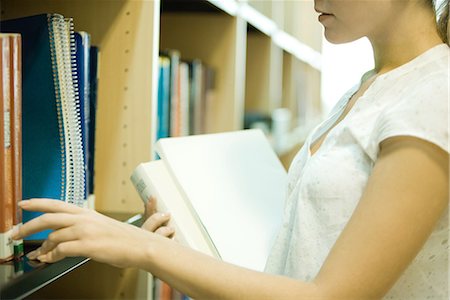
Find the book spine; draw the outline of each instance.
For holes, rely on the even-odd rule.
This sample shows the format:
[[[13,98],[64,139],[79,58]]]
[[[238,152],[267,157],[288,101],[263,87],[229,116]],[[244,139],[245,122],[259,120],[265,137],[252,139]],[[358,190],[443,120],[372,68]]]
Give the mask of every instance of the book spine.
[[[170,62],[170,112],[170,136],[179,136],[179,76],[179,69],[180,53],[175,50],[169,50]]]
[[[169,96],[170,92],[170,62],[169,58],[164,56],[159,56],[159,69],[158,92],[158,119],[157,140],[160,138],[164,138],[169,136],[169,130],[170,126],[169,122],[170,118],[169,114],[170,114],[169,102],[170,102]]]
[[[89,69],[90,67],[89,76],[89,118],[88,141],[88,194],[94,194],[94,179],[95,145],[96,112],[97,102],[97,89],[99,78],[98,79],[99,61],[100,55],[99,48],[95,46],[91,46],[89,53]]]
[[[215,70],[209,66],[205,66],[205,89],[203,113],[203,120],[204,124],[203,132],[208,133],[213,132],[213,124],[215,123],[213,110],[215,98]]]
[[[203,110],[202,110],[204,82],[203,77],[204,79],[204,68],[203,64],[198,60],[194,65],[194,81],[195,91],[193,103],[194,108],[193,109],[194,128],[193,130],[194,134],[200,134],[204,133],[202,127]]]
[[[80,112],[81,128],[82,146],[84,154],[84,167],[86,175],[85,178],[85,200],[88,196],[89,177],[88,176],[88,146],[89,124],[89,82],[88,78],[89,74],[89,57],[90,37],[88,33],[81,31],[74,33],[76,53],[75,52],[76,64],[74,81],[77,82],[78,93],[79,95]]]
[[[10,87],[11,95],[10,107],[11,115],[11,132],[12,166],[13,201],[13,223],[15,229],[21,226],[22,222],[22,211],[17,204],[22,200],[22,107],[22,79],[21,60],[22,56],[21,51],[21,35],[17,34],[10,34],[10,41],[11,49],[10,53],[11,75]],[[17,258],[22,256],[24,252],[23,245],[23,240],[14,240],[14,256]]]
[[[189,117],[190,119],[189,110],[189,92],[190,88],[189,83],[189,65],[185,62],[180,62],[179,70],[180,76],[179,75],[180,96],[179,103],[180,101],[179,108],[179,132],[181,136],[185,136],[189,135]]]
[[[10,118],[10,100],[11,96],[10,85],[10,42],[9,35],[0,35],[1,52],[0,55],[0,72],[1,76],[0,83],[0,109],[0,163],[0,212],[1,216],[0,221],[0,262],[12,259],[14,251],[11,236],[13,228],[13,201],[12,178],[12,164]]]
[[[150,184],[151,181],[145,173],[145,171],[142,166],[138,166],[131,176],[131,180],[140,197],[145,204],[147,204],[149,199],[153,195]]]
[[[142,201],[147,204],[151,196],[158,198],[158,194],[155,190],[155,188],[150,177],[146,174],[145,167],[141,164],[134,170],[130,178],[131,181],[139,195]],[[182,235],[178,225],[177,224],[175,218],[171,218],[167,226],[173,227],[176,233],[178,232],[180,234],[176,234],[175,238],[177,241],[184,245],[190,245]],[[157,212],[167,212],[169,211],[167,207],[163,201],[158,201],[156,208]]]

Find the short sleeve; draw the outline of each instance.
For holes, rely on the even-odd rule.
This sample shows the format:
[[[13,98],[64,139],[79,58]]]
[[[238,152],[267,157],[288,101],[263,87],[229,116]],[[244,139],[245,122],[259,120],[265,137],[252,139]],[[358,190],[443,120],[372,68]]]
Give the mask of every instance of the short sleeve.
[[[436,145],[449,153],[449,81],[448,72],[439,74],[443,76],[432,76],[423,79],[423,83],[406,92],[402,95],[398,95],[398,101],[393,105],[385,109],[380,115],[376,123],[374,130],[375,141],[378,146],[385,139],[396,136],[410,136],[422,139]]]

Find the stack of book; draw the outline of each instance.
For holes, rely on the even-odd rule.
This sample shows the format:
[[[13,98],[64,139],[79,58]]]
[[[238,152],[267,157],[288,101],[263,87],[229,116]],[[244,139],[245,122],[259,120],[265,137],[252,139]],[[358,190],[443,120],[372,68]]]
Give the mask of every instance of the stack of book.
[[[89,155],[89,132],[94,129],[95,123],[89,121],[95,112],[89,110],[95,100],[90,97],[90,85],[96,86],[90,75],[90,61],[96,61],[97,50],[91,50],[89,34],[84,32],[76,33],[74,29],[73,20],[58,14],[43,14],[16,19],[2,20],[0,24],[3,37],[20,35],[22,40],[22,60],[18,59],[18,65],[22,64],[23,82],[17,84],[18,89],[22,88],[22,115],[14,110],[14,105],[20,106],[15,98],[11,97],[11,109],[6,109],[7,92],[13,95],[12,88],[5,92],[6,76],[2,71],[4,113],[2,112],[2,123],[11,127],[11,139],[7,130],[3,131],[4,146],[2,157],[2,166],[12,165],[18,179],[12,181],[7,189],[2,188],[2,196],[12,192],[14,199],[47,198],[63,201],[81,206],[87,206],[87,195],[91,193],[89,181],[92,177],[92,155]],[[29,236],[28,240],[43,240],[48,236],[49,230]],[[36,218],[40,213],[23,211],[23,222]],[[1,202],[1,212],[8,211],[11,205]],[[16,128],[22,129],[22,143],[19,137],[14,136]],[[3,167],[1,179],[6,178],[3,174],[8,174],[8,169]],[[3,59],[2,70],[10,70]],[[2,52],[7,42],[5,38],[2,42]],[[1,218],[0,224],[7,223],[6,218]],[[91,59],[91,52],[96,56]],[[20,178],[24,181],[21,185]]]
[[[22,198],[22,175],[21,169],[22,165],[21,126],[21,36],[18,34],[0,34],[0,104],[0,213],[0,262],[8,261],[15,257],[20,257],[23,253],[23,241],[12,241],[11,236],[14,229],[21,225],[22,219],[21,211],[17,204]]]

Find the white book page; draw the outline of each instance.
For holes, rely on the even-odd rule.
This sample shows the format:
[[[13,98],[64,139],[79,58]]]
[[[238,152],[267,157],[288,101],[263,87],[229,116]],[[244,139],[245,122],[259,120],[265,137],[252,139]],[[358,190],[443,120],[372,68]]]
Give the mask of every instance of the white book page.
[[[181,192],[191,203],[201,221],[207,230],[221,257],[225,261],[256,270],[263,271],[267,259],[282,221],[287,176],[285,170],[263,134],[260,130],[247,130],[234,132],[176,138],[160,139],[157,145],[157,151],[167,165],[169,171],[179,186]]]

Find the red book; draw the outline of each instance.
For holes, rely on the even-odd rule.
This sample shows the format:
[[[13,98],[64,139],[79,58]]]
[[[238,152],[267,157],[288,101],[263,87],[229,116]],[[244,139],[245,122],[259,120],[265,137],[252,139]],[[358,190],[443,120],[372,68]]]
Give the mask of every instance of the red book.
[[[13,198],[13,223],[14,227],[19,227],[22,223],[22,211],[17,204],[22,200],[22,125],[22,112],[21,108],[22,104],[22,80],[21,76],[22,72],[21,67],[21,34],[10,34],[10,57],[11,75],[10,86],[11,98],[10,105],[11,121],[10,125],[11,129],[12,174]],[[23,254],[23,240],[14,241],[14,257],[21,257]]]
[[[11,137],[10,126],[11,119],[10,106],[11,93],[10,86],[11,69],[10,62],[10,34],[0,34],[0,124],[0,262],[6,261],[13,258],[13,244],[11,237],[13,226],[13,204],[12,161]]]

